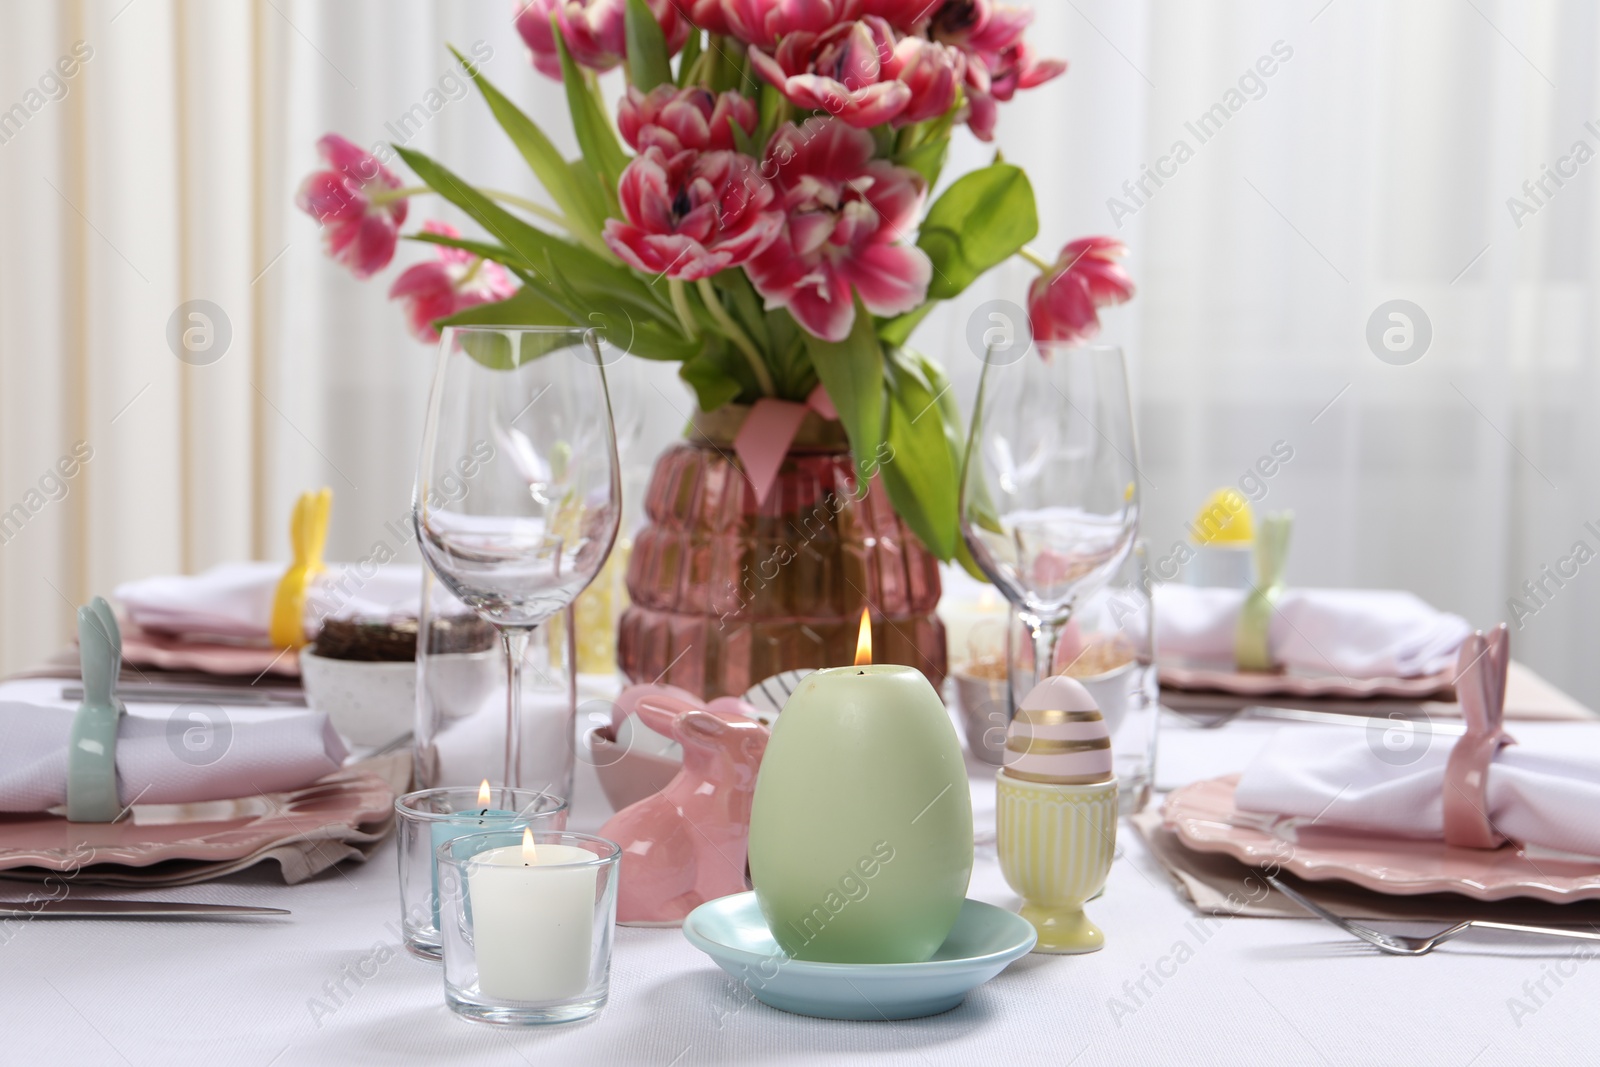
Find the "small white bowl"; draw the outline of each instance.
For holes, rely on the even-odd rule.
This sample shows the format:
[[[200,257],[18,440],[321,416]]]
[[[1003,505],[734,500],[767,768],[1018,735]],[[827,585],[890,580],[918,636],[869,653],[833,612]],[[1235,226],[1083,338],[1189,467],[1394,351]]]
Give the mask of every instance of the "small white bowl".
[[[416,704],[416,663],[411,661],[391,662],[350,661],[317,656],[309,647],[300,652],[302,679],[308,706],[313,710],[326,713],[336,731],[348,741],[358,746],[381,746],[397,739],[413,727]]]
[[[1006,737],[1006,681],[973,675],[965,666],[955,668],[951,672],[970,750],[976,758],[992,765],[1001,765]],[[1113,737],[1119,729],[1131,704],[1132,688],[1139,681],[1132,660],[1108,671],[1094,676],[1076,678],[1090,693],[1099,708]]]
[[[591,728],[585,735],[585,752],[580,755],[594,766],[603,790],[614,811],[619,811],[658,792],[671,782],[682,769],[681,746],[669,741],[670,747],[679,749],[678,756],[621,741],[613,735],[611,726]],[[641,726],[634,735],[660,736]]]
[[[961,712],[969,751],[981,761],[998,767],[1002,763],[1008,720],[1006,712],[1006,683],[1004,679],[993,679],[972,674],[966,667],[956,667],[952,671],[958,706]]]
[[[427,657],[428,696],[435,713],[445,719],[460,719],[479,713],[492,699],[503,708],[505,697],[505,671],[503,654],[497,647],[481,651],[466,653],[436,653]]]

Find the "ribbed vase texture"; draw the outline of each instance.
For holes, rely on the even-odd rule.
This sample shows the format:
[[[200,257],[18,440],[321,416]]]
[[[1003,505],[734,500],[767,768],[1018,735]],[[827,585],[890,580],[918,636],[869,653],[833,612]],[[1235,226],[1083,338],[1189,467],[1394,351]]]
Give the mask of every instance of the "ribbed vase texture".
[[[859,482],[850,454],[841,449],[790,450],[766,499],[761,503],[730,449],[706,442],[683,442],[667,450],[655,465],[646,500],[647,525],[636,536],[626,579],[631,602],[618,627],[618,662],[630,681],[671,684],[708,698],[741,693],[782,670],[848,665],[853,661],[861,610],[871,606],[874,662],[915,666],[938,689],[946,673],[945,632],[935,610],[941,591],[937,561],[895,515],[881,484]]]

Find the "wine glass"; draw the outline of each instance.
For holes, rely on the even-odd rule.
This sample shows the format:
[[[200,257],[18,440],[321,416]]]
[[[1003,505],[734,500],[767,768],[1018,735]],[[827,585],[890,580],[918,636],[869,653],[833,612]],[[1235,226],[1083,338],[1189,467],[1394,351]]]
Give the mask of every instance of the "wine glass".
[[[1135,543],[1139,514],[1137,455],[1125,364],[1120,348],[1044,344],[1013,362],[985,361],[964,462],[961,509],[963,537],[977,564],[1011,604],[1033,639],[1033,669],[1028,688],[1051,675],[1056,646],[1078,599],[1102,586],[1120,567]],[[1016,654],[1010,654],[1013,696],[1025,677]]]
[[[430,397],[413,502],[413,519],[423,560],[452,594],[498,630],[508,667],[504,785],[521,786],[522,666],[531,631],[571,604],[601,569],[613,547],[621,516],[621,477],[599,331],[560,327],[462,326],[445,329]]]

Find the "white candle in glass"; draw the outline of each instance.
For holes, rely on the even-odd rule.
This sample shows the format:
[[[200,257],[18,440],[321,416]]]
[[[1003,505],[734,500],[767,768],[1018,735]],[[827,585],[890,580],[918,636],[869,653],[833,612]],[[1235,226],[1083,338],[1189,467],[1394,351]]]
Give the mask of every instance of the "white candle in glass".
[[[468,886],[480,995],[489,1000],[548,1002],[578,997],[589,987],[597,878],[596,855],[581,847],[556,844],[534,845],[531,833],[525,831],[523,845],[492,849],[474,856],[468,868]]]

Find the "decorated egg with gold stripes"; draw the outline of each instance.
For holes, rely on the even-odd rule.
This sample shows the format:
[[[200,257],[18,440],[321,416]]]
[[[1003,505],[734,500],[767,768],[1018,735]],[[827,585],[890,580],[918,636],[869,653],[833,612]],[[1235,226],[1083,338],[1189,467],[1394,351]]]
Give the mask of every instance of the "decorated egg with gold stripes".
[[[1082,684],[1066,676],[1053,676],[1038,685],[1025,696],[1008,728],[1002,771],[1011,778],[1048,784],[1081,785],[1109,782],[1114,778],[1109,729],[1093,698]]]

